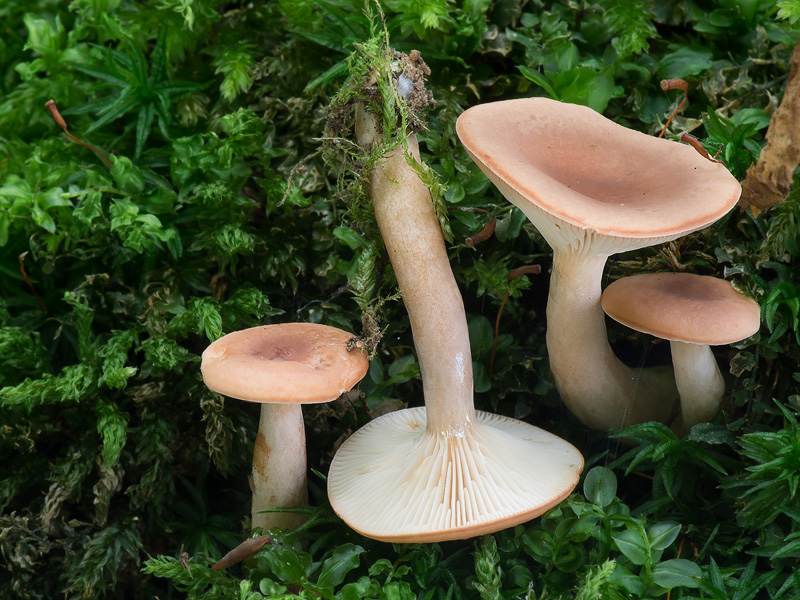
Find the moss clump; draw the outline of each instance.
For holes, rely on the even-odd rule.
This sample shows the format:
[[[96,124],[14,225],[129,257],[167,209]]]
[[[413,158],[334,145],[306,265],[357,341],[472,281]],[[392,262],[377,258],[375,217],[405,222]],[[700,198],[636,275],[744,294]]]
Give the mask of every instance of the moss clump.
[[[337,197],[348,206],[347,219],[351,228],[363,237],[356,269],[348,274],[350,288],[363,314],[361,339],[372,356],[383,334],[380,315],[382,305],[388,300],[397,298],[394,283],[383,276],[389,266],[367,191],[369,177],[386,153],[399,146],[403,147],[406,159],[429,189],[445,239],[452,240],[442,186],[435,172],[425,164],[419,163],[410,156],[407,146],[408,137],[426,129],[425,111],[435,103],[432,92],[426,88],[425,81],[431,72],[419,51],[413,50],[407,54],[395,51],[388,44],[388,35],[384,29],[382,33],[357,46],[349,61],[350,77],[331,101],[324,137],[324,159],[339,172]],[[382,134],[380,143],[361,146],[354,139],[354,109],[359,104],[378,116]]]

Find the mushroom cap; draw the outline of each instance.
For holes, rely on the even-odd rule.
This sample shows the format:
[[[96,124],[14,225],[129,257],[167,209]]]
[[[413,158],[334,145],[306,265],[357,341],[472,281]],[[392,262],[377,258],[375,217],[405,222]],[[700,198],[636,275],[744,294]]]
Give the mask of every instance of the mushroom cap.
[[[344,442],[333,459],[328,477],[328,493],[332,508],[352,528],[365,536],[388,542],[433,542],[467,538],[497,531],[525,522],[543,513],[566,498],[577,484],[583,465],[583,457],[571,444],[552,434],[523,422],[477,410],[477,422],[469,424],[462,432],[428,433],[425,408],[413,408],[394,412],[378,418],[360,429]]]
[[[736,291],[728,281],[718,278],[686,273],[655,273],[637,275],[619,279],[608,286],[603,293],[601,303],[603,310],[613,319],[635,330],[668,340],[699,344],[718,345],[736,342],[755,334],[760,326],[760,312],[758,304],[753,300]]]
[[[320,403],[334,400],[354,386],[367,373],[369,362],[360,350],[348,351],[348,342],[354,335],[333,327],[310,323],[287,323],[255,327],[231,333],[213,342],[202,354],[201,370],[205,384],[211,389],[227,396],[248,401],[266,403]]]
[[[540,212],[582,230],[590,229],[604,236],[624,238],[621,249],[628,250],[666,241],[705,227],[719,219],[734,206],[742,188],[722,164],[709,162],[688,145],[655,137],[618,125],[587,107],[541,98],[528,98],[481,104],[468,109],[458,118],[457,131],[464,148],[507,199],[522,209],[552,245],[551,238],[532,214]],[[611,247],[609,254],[620,250]],[[631,244],[631,238],[642,241]]]

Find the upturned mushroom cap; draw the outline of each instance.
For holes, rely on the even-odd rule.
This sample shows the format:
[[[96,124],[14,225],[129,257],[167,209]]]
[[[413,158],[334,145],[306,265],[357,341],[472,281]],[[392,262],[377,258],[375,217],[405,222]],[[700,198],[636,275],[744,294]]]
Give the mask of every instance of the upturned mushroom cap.
[[[215,341],[203,352],[201,370],[205,384],[212,390],[237,399],[266,403],[320,403],[334,400],[361,380],[368,369],[368,361],[360,350],[348,351],[348,342],[354,335],[333,327],[309,323],[288,323],[255,327],[231,333]]]
[[[718,278],[685,273],[657,273],[637,275],[620,279],[609,285],[604,291],[601,302],[603,309],[611,318],[637,331],[650,334],[663,339],[698,344],[718,345],[736,342],[755,334],[760,327],[760,311],[756,302],[736,291],[729,282]]]
[[[412,408],[391,413],[373,421],[348,438],[338,451],[331,465],[328,481],[329,498],[334,511],[355,530],[371,538],[391,542],[433,542],[467,538],[493,532],[525,522],[540,515],[566,498],[577,484],[583,465],[583,457],[571,444],[552,434],[523,422],[477,410],[477,421],[460,434],[427,432],[425,408]]]
[[[617,241],[604,250],[608,254],[643,247],[670,240],[707,226],[720,218],[735,205],[741,190],[739,183],[722,165],[708,161],[687,145],[654,137],[620,126],[587,107],[541,98],[529,98],[488,103],[467,109],[458,119],[457,132],[466,150],[507,199],[523,210],[552,246],[569,244],[580,248],[586,245],[580,230],[592,230]],[[562,223],[578,229],[570,232],[558,231]],[[541,212],[557,225],[543,222]]]

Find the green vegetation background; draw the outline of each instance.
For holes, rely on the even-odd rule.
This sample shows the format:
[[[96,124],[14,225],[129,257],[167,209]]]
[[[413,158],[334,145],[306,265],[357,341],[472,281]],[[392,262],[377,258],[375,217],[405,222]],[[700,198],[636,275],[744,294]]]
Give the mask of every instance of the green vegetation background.
[[[550,249],[517,210],[510,208],[461,150],[453,129],[456,117],[469,105],[500,99],[542,95],[590,106],[621,124],[655,134],[681,97],[658,89],[660,78],[686,78],[690,99],[667,136],[690,130],[720,156],[740,181],[764,144],[763,134],[788,78],[789,56],[800,35],[798,0],[559,0],[382,0],[390,43],[400,51],[419,50],[433,71],[428,84],[436,100],[421,138],[424,159],[438,173],[447,206],[487,209],[499,219],[495,237],[471,250],[463,241],[486,223],[484,212],[450,211],[451,261],[466,303],[474,352],[477,407],[533,422],[572,441],[588,459],[584,479],[569,501],[528,525],[471,541],[424,545],[388,545],[361,538],[338,521],[326,505],[324,476],[336,443],[371,418],[366,412],[421,403],[421,389],[407,317],[394,293],[390,267],[351,221],[342,163],[320,154],[328,104],[346,80],[349,54],[382,26],[375,6],[352,0],[223,2],[219,0],[5,0],[0,6],[0,590],[1,598],[486,598],[800,598],[800,424],[800,270],[799,193],[758,217],[737,210],[708,230],[658,248],[615,257],[607,279],[642,271],[676,270],[724,276],[762,304],[762,333],[717,355],[736,377],[728,409],[681,440],[658,424],[625,431],[633,446],[584,429],[561,405],[549,375],[543,332]],[[306,411],[313,504],[305,532],[283,535],[242,566],[211,572],[208,566],[245,537],[249,502],[247,479],[258,409],[208,392],[199,377],[199,354],[210,341],[229,331],[268,322],[314,321],[358,332],[366,308],[386,330],[362,389],[365,405],[355,398]],[[666,347],[612,325],[614,347],[631,364],[668,362]],[[43,106],[52,97],[73,133],[112,157],[112,168],[64,135]],[[494,320],[508,285],[511,295],[502,317],[494,373],[489,376]],[[506,282],[509,270],[533,262],[543,265],[543,275]]]

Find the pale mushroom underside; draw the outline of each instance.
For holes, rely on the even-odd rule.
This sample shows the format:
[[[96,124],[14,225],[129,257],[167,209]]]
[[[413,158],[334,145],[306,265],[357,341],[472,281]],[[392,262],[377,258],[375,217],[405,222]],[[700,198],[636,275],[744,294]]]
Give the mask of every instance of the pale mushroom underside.
[[[467,538],[500,530],[528,521],[562,501],[577,484],[583,465],[583,457],[571,444],[546,431],[514,419],[477,411],[477,421],[458,433],[428,433],[425,408],[413,408],[395,412],[377,419],[359,430],[344,443],[335,456],[328,477],[328,490],[332,507],[349,526],[368,537],[390,542],[431,542]]]

